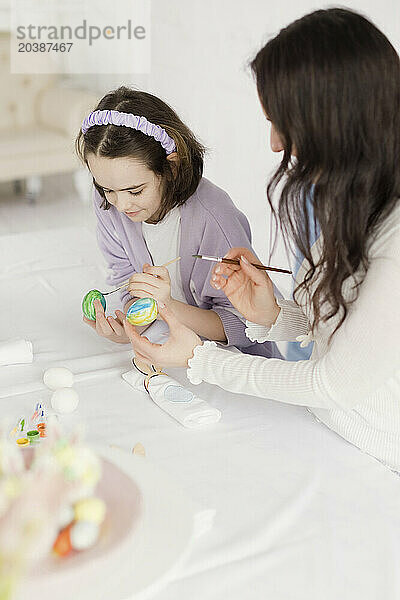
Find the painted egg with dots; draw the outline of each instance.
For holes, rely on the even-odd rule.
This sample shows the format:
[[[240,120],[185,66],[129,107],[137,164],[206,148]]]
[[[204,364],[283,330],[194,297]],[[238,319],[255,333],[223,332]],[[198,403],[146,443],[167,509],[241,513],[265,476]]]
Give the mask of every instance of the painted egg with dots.
[[[101,292],[95,289],[88,292],[83,299],[82,304],[82,310],[85,317],[91,320],[96,321],[95,308],[93,304],[94,300],[99,299],[104,309],[106,309],[106,302],[105,298]]]
[[[157,304],[155,300],[151,298],[140,298],[133,303],[129,308],[126,315],[126,319],[133,325],[138,325],[136,326],[151,324],[157,317],[158,311]]]

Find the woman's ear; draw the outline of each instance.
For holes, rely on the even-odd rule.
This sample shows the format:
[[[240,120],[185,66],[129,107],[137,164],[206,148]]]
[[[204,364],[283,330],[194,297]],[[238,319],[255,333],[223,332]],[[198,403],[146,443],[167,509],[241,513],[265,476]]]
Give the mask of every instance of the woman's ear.
[[[174,175],[175,176],[177,172],[177,167],[179,163],[179,158],[177,152],[173,152],[167,156],[167,159],[170,163],[171,169]]]

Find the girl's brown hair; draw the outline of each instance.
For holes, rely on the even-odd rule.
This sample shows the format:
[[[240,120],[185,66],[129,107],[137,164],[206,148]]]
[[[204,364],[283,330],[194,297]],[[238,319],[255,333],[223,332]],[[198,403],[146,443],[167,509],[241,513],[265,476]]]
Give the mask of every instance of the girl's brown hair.
[[[107,158],[132,157],[139,160],[162,179],[162,197],[159,217],[159,221],[173,208],[182,204],[197,190],[203,171],[203,161],[205,149],[190,130],[180,119],[172,108],[154,95],[123,86],[106,94],[100,101],[94,110],[115,110],[145,117],[151,122],[164,128],[169,136],[174,139],[178,161],[172,165],[160,143],[150,136],[129,127],[110,125],[91,126],[84,135],[80,129],[75,144],[76,152],[84,164],[88,165],[87,158],[90,153]],[[107,200],[103,191],[94,180],[94,185],[103,199],[101,207],[107,211],[111,205]]]

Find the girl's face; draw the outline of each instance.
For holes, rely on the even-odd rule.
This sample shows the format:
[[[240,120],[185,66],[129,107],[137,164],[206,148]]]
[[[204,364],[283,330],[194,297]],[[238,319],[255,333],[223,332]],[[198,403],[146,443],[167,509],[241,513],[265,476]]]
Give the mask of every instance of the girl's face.
[[[96,155],[92,153],[88,155],[87,160],[89,168],[94,179],[98,186],[103,189],[107,201],[114,206],[119,212],[123,213],[134,222],[141,222],[151,220],[157,220],[157,213],[160,207],[162,197],[161,178],[142,163],[133,157],[109,158]]]

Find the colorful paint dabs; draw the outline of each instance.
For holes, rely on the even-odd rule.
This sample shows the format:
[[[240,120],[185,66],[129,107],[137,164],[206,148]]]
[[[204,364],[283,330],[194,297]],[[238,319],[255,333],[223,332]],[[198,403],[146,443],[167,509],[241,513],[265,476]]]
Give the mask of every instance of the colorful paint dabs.
[[[82,304],[82,310],[85,317],[91,320],[96,321],[95,308],[93,304],[94,300],[99,299],[104,309],[106,309],[106,301],[103,295],[100,291],[96,290],[90,290],[83,299]]]
[[[149,324],[153,322],[157,317],[158,312],[157,305],[156,301],[151,298],[141,298],[134,302],[129,308],[126,315],[127,321],[133,325],[141,326]]]

